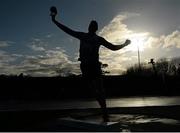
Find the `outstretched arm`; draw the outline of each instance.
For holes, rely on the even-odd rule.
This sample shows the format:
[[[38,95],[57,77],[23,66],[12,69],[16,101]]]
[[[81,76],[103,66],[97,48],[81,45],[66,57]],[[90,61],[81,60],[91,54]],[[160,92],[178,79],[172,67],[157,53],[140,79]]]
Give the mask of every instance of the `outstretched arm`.
[[[52,23],[53,21],[55,25],[56,23],[57,27],[58,27],[66,33],[76,38],[80,39],[81,35],[80,32],[77,32],[69,28],[56,20],[56,16],[57,14],[53,15],[51,15],[52,19]]]
[[[102,41],[102,45],[111,50],[116,51],[121,49],[129,45],[131,42],[130,40],[126,40],[126,42],[124,44],[120,45],[114,45],[111,43],[107,41],[103,38]]]

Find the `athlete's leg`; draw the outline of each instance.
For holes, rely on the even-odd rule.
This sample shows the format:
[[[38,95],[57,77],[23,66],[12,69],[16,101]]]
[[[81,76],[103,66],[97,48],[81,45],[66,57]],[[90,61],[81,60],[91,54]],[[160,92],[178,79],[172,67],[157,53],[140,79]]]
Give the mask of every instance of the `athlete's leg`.
[[[103,86],[103,82],[102,78],[98,78],[95,80],[93,80],[93,84],[95,91],[96,96],[96,100],[97,100],[102,110],[104,122],[108,122],[109,120],[107,107],[106,102],[106,96],[105,91]]]
[[[81,70],[84,78],[86,79],[87,83],[87,87],[90,89],[92,89],[95,95],[96,99],[98,102],[102,110],[102,111],[104,122],[108,122],[109,121],[108,117],[108,113],[106,103],[106,98],[105,91],[103,85],[103,80],[101,76],[101,68],[99,66],[94,68],[94,66],[95,66],[97,65],[93,65],[87,66],[86,64],[82,64],[81,62]]]

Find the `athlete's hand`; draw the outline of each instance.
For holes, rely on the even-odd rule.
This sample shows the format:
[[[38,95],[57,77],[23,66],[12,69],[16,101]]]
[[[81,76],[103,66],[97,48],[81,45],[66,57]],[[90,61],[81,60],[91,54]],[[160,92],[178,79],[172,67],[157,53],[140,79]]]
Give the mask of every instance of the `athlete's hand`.
[[[57,8],[54,6],[53,5],[50,9],[50,13],[51,11],[50,16],[52,17],[52,21],[55,21],[55,19],[57,15]]]
[[[131,40],[126,40],[125,45],[125,46],[129,46],[127,45],[131,44]]]

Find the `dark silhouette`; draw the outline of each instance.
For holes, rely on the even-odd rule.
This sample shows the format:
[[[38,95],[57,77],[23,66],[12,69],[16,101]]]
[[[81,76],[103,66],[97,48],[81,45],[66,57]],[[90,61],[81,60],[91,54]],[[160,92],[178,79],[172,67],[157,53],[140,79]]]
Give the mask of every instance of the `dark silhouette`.
[[[130,44],[131,42],[130,40],[126,40],[126,41],[124,44],[120,45],[114,45],[107,41],[103,38],[97,35],[96,32],[98,29],[98,24],[95,20],[91,21],[88,29],[88,33],[78,32],[71,29],[67,27],[61,23],[56,20],[57,11],[56,7],[51,7],[50,12],[51,10],[51,14],[52,20],[61,30],[70,35],[80,40],[80,56],[79,60],[81,63],[80,67],[82,72],[82,76],[87,80],[88,86],[89,87],[94,90],[96,94],[96,98],[100,105],[103,112],[103,118],[105,122],[109,121],[106,107],[105,92],[103,88],[103,84],[101,76],[102,74],[101,66],[103,65],[99,62],[99,49],[101,45],[102,45],[109,49],[114,51],[119,50]]]
[[[176,64],[173,64],[170,69],[172,73],[172,75],[176,76],[177,74],[177,69],[175,65]]]
[[[180,65],[179,63],[177,70],[177,73],[180,77]]]
[[[154,59],[151,59],[149,63],[147,64],[152,64],[153,70],[155,74],[156,76],[157,74],[157,72],[155,63]]]

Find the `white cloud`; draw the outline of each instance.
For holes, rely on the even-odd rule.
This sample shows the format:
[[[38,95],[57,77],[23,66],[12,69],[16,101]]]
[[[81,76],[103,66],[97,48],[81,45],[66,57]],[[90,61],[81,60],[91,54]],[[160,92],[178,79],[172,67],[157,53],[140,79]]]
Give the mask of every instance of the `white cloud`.
[[[13,75],[18,75],[22,73],[26,75],[28,75],[38,77],[44,76],[46,77],[59,76],[59,75],[63,76],[67,76],[71,74],[80,74],[79,63],[77,62],[73,62],[69,60],[68,55],[65,54],[65,50],[59,48],[57,49],[44,50],[43,54],[39,55],[31,55],[11,54],[4,51],[0,51],[0,74]],[[12,65],[12,62],[16,62],[19,59],[21,59],[20,63],[13,63]]]
[[[44,39],[37,38],[33,38],[29,44],[28,43],[28,47],[32,50],[36,52],[36,56],[35,54],[31,55],[27,55],[25,56],[23,61],[18,65],[14,66],[14,69],[18,69],[17,73],[22,73],[33,76],[48,76],[46,77],[53,76],[61,75],[63,76],[71,74],[80,74],[79,63],[70,61],[68,55],[67,55],[65,50],[60,47],[51,48],[51,49],[46,47],[46,46],[50,46],[48,42]],[[22,57],[17,55],[16,57]],[[47,38],[47,37],[48,36],[44,37]]]
[[[118,43],[119,43],[123,41],[125,40],[123,39],[127,39],[127,35],[129,35],[133,34],[133,31],[129,30],[127,26],[123,21],[132,17],[136,17],[141,15],[136,13],[131,13],[125,12],[123,13],[118,15],[114,17],[112,21],[102,29],[99,33],[99,35],[104,37],[106,39],[111,42]]]
[[[126,36],[128,34],[132,33],[132,31],[128,30],[127,25],[125,25],[122,21],[128,18],[126,17],[128,16],[122,15],[117,15],[112,21],[99,32],[99,35],[104,37],[106,39],[111,42],[118,42],[123,40]]]
[[[164,35],[163,35],[159,37],[149,37],[149,38],[146,43],[146,44],[148,47],[149,48],[160,48],[164,49],[169,50],[172,48],[180,48],[180,33],[179,31],[175,31],[170,34],[166,36]]]
[[[46,35],[46,38],[50,38],[54,36],[54,34],[50,34]]]
[[[44,47],[48,44],[46,42],[41,39],[37,38],[33,38],[29,45],[28,46],[34,51],[35,51],[39,52],[37,51],[41,52],[45,51],[45,48]]]
[[[4,74],[8,75],[12,74],[16,74],[16,72],[20,71],[18,69],[14,69],[14,66],[11,64],[14,63],[17,59],[18,58],[20,57],[15,54],[10,54],[5,51],[0,51],[0,74]]]
[[[7,41],[0,41],[0,48],[5,47],[7,47],[14,43],[15,42]]]
[[[64,51],[61,47],[51,48],[52,49],[45,47],[50,45],[49,44],[45,39],[35,38],[33,38],[28,44],[28,48],[32,49],[31,50],[36,52],[36,55],[33,51],[31,55],[25,55],[14,53],[9,53],[5,51],[0,50],[0,74],[13,75],[18,75],[22,73],[26,75],[37,76],[44,76],[48,77],[61,75],[62,76],[66,76],[72,74],[80,74],[80,67],[78,62],[73,62],[69,60],[69,56],[67,55],[65,49]],[[9,41],[0,41],[0,47],[4,47],[11,46],[9,45],[13,43]],[[47,36],[45,38],[49,37],[51,36]]]
[[[180,48],[180,32],[178,31],[174,31],[173,33],[165,37],[164,44],[164,46],[162,47],[166,48],[173,47]]]
[[[29,46],[32,50],[37,51],[45,51],[45,49],[46,48],[35,45],[31,45]]]
[[[137,33],[129,29],[128,28],[128,27],[123,21],[131,17],[135,17],[139,16],[139,14],[133,13],[125,13],[122,15],[118,15],[107,25],[99,32],[99,35],[103,37],[109,41],[115,44],[122,44],[124,43],[126,39],[134,39],[136,35],[137,36],[140,36],[141,38],[146,36],[150,33]],[[105,48],[101,48],[101,51],[100,55],[101,57],[101,61],[107,64],[109,64],[109,68],[108,69],[111,73],[112,74],[118,74],[126,70],[127,65],[131,63],[135,63],[134,57],[136,53],[134,52],[134,53],[131,51],[137,51],[133,49],[135,48],[136,49],[136,46],[133,47],[132,46],[123,49],[119,51],[112,51],[108,50]]]
[[[19,65],[18,69],[21,70],[22,73],[33,76],[46,76],[48,77],[61,75],[62,76],[66,76],[70,74],[80,74],[79,64],[77,62],[73,62],[69,60],[67,55],[66,55],[64,50],[46,50],[45,53],[45,55],[37,56],[27,56],[25,60],[21,63],[21,68]]]
[[[12,56],[17,57],[23,57],[25,55],[19,54],[12,54]]]
[[[7,63],[12,62],[16,60],[16,57],[12,55],[11,55],[4,51],[0,51],[0,62],[3,63]]]

